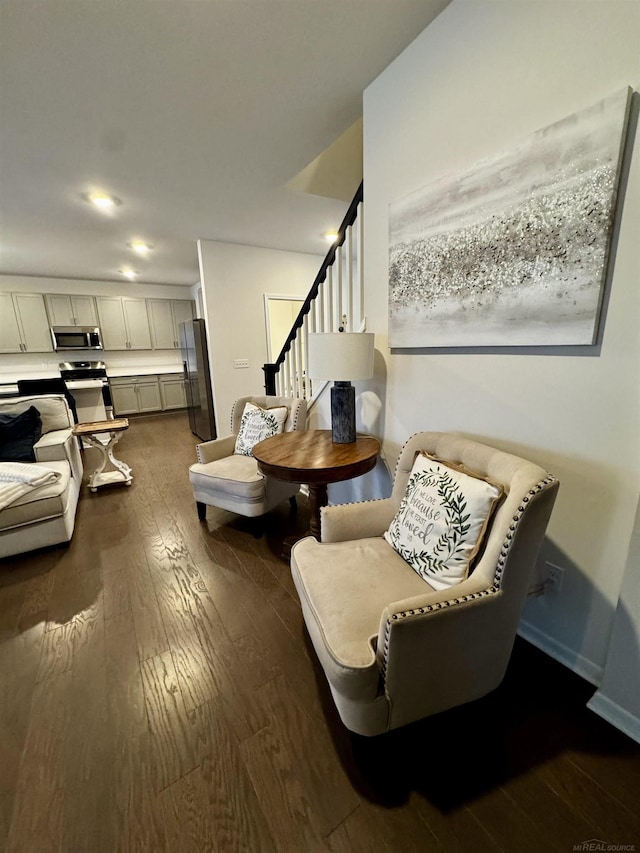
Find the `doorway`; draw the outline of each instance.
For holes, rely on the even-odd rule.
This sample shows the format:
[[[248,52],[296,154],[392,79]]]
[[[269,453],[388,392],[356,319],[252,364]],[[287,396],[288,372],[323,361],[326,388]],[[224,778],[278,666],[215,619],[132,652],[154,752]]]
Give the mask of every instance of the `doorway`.
[[[273,363],[278,356],[299,313],[305,298],[288,295],[264,294],[265,320],[267,351],[267,363]]]

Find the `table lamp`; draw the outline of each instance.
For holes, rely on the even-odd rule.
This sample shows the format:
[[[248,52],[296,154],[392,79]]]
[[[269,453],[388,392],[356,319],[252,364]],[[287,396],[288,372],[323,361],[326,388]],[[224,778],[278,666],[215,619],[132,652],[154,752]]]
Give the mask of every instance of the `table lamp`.
[[[332,438],[333,442],[342,444],[356,442],[355,403],[355,390],[350,380],[363,380],[373,376],[374,353],[374,333],[337,333],[309,333],[308,338],[308,374],[313,379],[333,380],[334,384],[331,389],[331,406]]]

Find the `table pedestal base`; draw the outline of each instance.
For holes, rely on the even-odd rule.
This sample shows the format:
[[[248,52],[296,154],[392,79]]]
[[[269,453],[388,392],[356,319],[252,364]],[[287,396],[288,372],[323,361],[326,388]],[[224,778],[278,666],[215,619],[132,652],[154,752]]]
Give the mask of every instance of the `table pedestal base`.
[[[318,484],[308,484],[311,511],[310,528],[310,534],[320,541],[321,535],[320,509],[328,504],[328,489],[327,484],[316,483]]]
[[[374,468],[381,444],[373,437],[356,435],[353,441],[346,443],[334,442],[331,430],[294,430],[269,437],[256,444],[252,450],[260,472],[267,477],[273,477],[289,483],[301,483],[308,484],[311,514],[310,534],[320,541],[321,536],[320,511],[328,502],[328,485],[361,476]]]
[[[294,535],[287,537],[283,540],[282,553],[282,557],[288,561],[290,559],[292,547],[303,538],[312,536],[319,541],[321,533],[320,516],[320,509],[328,504],[328,489],[327,484],[308,484],[311,514],[309,530],[301,535]]]

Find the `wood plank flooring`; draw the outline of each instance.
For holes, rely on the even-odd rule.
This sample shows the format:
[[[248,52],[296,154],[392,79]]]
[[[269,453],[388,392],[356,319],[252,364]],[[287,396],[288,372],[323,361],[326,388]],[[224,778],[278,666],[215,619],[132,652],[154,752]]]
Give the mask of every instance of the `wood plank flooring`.
[[[206,524],[199,523],[187,475],[196,444],[183,413],[134,419],[118,450],[134,470],[133,486],[83,492],[72,545],[0,561],[0,848],[12,853],[102,851],[245,851],[249,853],[369,853],[425,851],[472,853],[569,853],[588,840],[640,848],[640,748],[584,707],[593,688],[523,641],[518,641],[504,686],[481,701],[372,740],[350,735],[341,725],[306,634],[287,565],[279,556],[282,538],[308,525],[309,511],[303,500],[297,517],[290,516],[288,504],[255,523],[209,507]]]

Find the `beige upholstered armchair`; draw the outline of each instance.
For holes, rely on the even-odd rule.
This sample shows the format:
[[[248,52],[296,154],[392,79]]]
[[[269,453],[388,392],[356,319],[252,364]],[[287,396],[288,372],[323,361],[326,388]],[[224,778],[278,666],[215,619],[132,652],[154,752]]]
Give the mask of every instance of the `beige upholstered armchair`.
[[[282,431],[304,430],[306,425],[306,401],[298,398],[267,396],[240,397],[234,404],[231,415],[231,434],[196,446],[198,462],[191,466],[189,472],[200,520],[204,520],[206,516],[206,506],[211,505],[249,517],[261,516],[288,498],[294,506],[299,485],[284,482],[263,476],[258,470],[256,461],[252,455],[245,455],[234,452],[246,402],[265,409],[285,407],[289,410]]]
[[[397,463],[392,494],[388,499],[322,508],[320,542],[307,537],[292,547],[291,568],[310,638],[323,668],[341,719],[350,730],[363,735],[375,735],[481,697],[499,685],[507,667],[534,564],[558,490],[558,481],[536,464],[455,434],[423,432],[412,436],[402,449]],[[395,516],[405,492],[416,452],[421,450],[502,486],[504,493],[491,516],[482,547],[466,580],[439,591],[412,568],[382,536]]]

